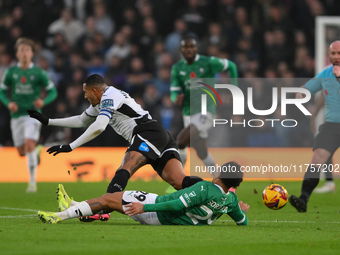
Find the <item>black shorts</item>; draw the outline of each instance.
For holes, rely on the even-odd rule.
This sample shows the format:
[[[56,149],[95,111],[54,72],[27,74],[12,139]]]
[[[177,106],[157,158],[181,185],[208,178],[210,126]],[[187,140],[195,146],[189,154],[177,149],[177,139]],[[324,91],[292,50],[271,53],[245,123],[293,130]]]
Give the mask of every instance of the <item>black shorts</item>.
[[[337,149],[340,145],[340,123],[324,122],[326,123],[322,124],[319,128],[319,132],[314,140],[313,151],[319,148],[322,148],[328,151],[333,155],[333,154]]]
[[[147,159],[147,163],[152,165],[152,166],[159,176],[162,176],[162,172],[166,164],[170,159],[175,158],[181,161],[177,146],[175,141],[172,135],[168,132],[156,121],[152,121],[144,124],[140,124],[134,128],[131,144],[128,148],[126,152],[131,151],[136,151],[140,153]]]

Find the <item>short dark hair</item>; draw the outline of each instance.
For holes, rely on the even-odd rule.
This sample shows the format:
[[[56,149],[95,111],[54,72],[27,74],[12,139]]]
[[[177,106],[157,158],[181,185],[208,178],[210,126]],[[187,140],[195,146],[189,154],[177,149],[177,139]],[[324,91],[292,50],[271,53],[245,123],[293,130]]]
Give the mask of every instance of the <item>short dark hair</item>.
[[[100,75],[98,74],[94,74],[89,76],[85,79],[84,83],[87,85],[85,86],[93,86],[105,84],[104,78]]]
[[[196,35],[193,33],[187,33],[183,35],[181,39],[181,43],[184,39],[184,41],[193,39],[194,40],[198,43],[198,39]]]
[[[221,179],[222,183],[228,187],[238,187],[243,180],[243,173],[241,170],[241,166],[235,162],[234,161],[230,161],[221,166],[221,172],[219,178]]]

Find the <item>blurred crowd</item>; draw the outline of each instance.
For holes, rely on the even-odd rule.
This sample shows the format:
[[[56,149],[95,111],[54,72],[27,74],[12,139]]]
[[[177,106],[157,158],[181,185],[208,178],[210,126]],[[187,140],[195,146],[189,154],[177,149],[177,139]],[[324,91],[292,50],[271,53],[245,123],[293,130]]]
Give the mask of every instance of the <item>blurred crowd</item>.
[[[79,114],[90,105],[83,97],[82,82],[86,76],[96,73],[103,75],[107,83],[128,92],[139,103],[170,132],[176,136],[182,126],[181,110],[173,105],[169,96],[171,66],[181,58],[179,50],[181,36],[188,31],[195,33],[199,39],[199,54],[227,58],[235,62],[241,78],[293,78],[314,76],[315,17],[321,15],[340,15],[340,1],[332,0],[282,0],[278,1],[270,0],[113,0],[0,0],[0,78],[8,67],[15,63],[14,44],[17,38],[24,36],[34,39],[36,46],[34,63],[48,72],[59,93],[57,100],[43,109],[43,113],[53,118]],[[43,127],[40,143],[48,144],[56,142],[68,143],[79,136],[84,130]],[[4,106],[0,104],[0,144],[6,146],[12,145],[9,126],[9,112]],[[125,146],[126,142],[109,129],[98,138],[88,144],[90,146]],[[299,145],[287,141],[283,144],[254,144],[261,146],[311,146],[313,135],[309,132],[305,140]],[[228,141],[227,146],[253,146],[252,142],[243,135],[243,140]],[[268,89],[261,87],[259,98],[265,98]],[[302,128],[309,129],[307,123]]]

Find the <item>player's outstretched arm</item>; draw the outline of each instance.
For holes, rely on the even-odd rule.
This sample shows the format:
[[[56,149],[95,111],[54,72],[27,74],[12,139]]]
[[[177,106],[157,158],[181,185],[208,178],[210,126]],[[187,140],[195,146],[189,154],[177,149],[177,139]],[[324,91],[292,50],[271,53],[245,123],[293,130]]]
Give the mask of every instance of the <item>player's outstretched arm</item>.
[[[145,212],[149,212],[170,211],[178,211],[182,210],[186,207],[180,199],[177,199],[169,201],[153,204],[144,204],[132,202],[132,203],[125,206],[125,207],[129,209],[125,210],[126,215],[132,216],[138,214],[140,214]]]
[[[87,116],[84,112],[83,114],[65,118],[51,119],[37,111],[38,110],[27,110],[27,111],[30,116],[31,117],[36,119],[42,123],[42,124],[50,126],[56,126],[74,128],[80,128],[88,126],[91,122],[93,122],[95,118]]]
[[[239,204],[239,206],[235,207],[233,211],[229,212],[228,213],[229,216],[234,220],[237,225],[246,226],[248,225],[248,219],[246,215],[247,210],[248,211],[250,206],[247,204],[241,201],[237,204]]]
[[[91,124],[88,128],[80,137],[70,144],[68,145],[59,145],[50,147],[47,151],[50,154],[54,153],[53,156],[55,156],[60,153],[65,153],[70,152],[74,149],[80,146],[93,139],[103,132],[108,124],[110,119],[107,116],[103,115],[98,115],[98,116],[95,122]]]
[[[125,210],[125,214],[129,216],[132,216],[138,214],[144,213],[144,205],[141,203],[136,202],[132,202],[132,203],[125,206],[127,209]]]

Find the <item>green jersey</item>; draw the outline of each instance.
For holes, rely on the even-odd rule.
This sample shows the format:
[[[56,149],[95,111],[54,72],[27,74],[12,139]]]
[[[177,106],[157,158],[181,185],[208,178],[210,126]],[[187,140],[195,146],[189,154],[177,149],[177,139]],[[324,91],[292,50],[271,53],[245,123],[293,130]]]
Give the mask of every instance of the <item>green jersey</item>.
[[[10,101],[14,102],[18,105],[18,111],[14,113],[10,113],[12,118],[16,118],[27,114],[27,109],[35,109],[33,104],[36,99],[40,98],[42,87],[49,92],[48,96],[44,100],[45,105],[53,101],[57,97],[57,92],[52,81],[50,81],[48,77],[46,72],[38,67],[31,63],[28,69],[25,70],[20,68],[18,63],[16,66],[11,67],[5,72],[0,88],[1,95],[0,96],[0,100],[7,106]],[[7,97],[7,91],[10,90],[11,98],[10,100]]]
[[[158,218],[161,224],[166,225],[209,225],[216,221],[222,214],[228,214],[238,225],[247,225],[248,220],[246,214],[239,208],[238,199],[235,193],[231,192],[225,193],[223,189],[219,186],[207,181],[201,181],[190,187],[178,191],[171,194],[157,197],[155,204],[148,204],[144,205],[144,211],[157,211]]]
[[[201,111],[201,98],[202,90],[199,89],[193,90],[192,85],[190,82],[190,79],[197,78],[214,78],[217,73],[227,70],[230,72],[230,78],[237,78],[237,72],[236,65],[231,61],[226,59],[222,59],[215,57],[209,57],[197,54],[194,62],[190,65],[183,59],[174,64],[171,71],[171,79],[172,79],[170,88],[172,101],[176,100],[177,95],[184,93],[183,111],[183,115],[186,116],[193,115]],[[207,111],[215,114],[215,106],[214,102],[208,102],[207,107]],[[190,103],[190,95],[191,91],[195,91],[197,94],[191,96],[192,99]],[[210,97],[207,98],[210,100]]]

